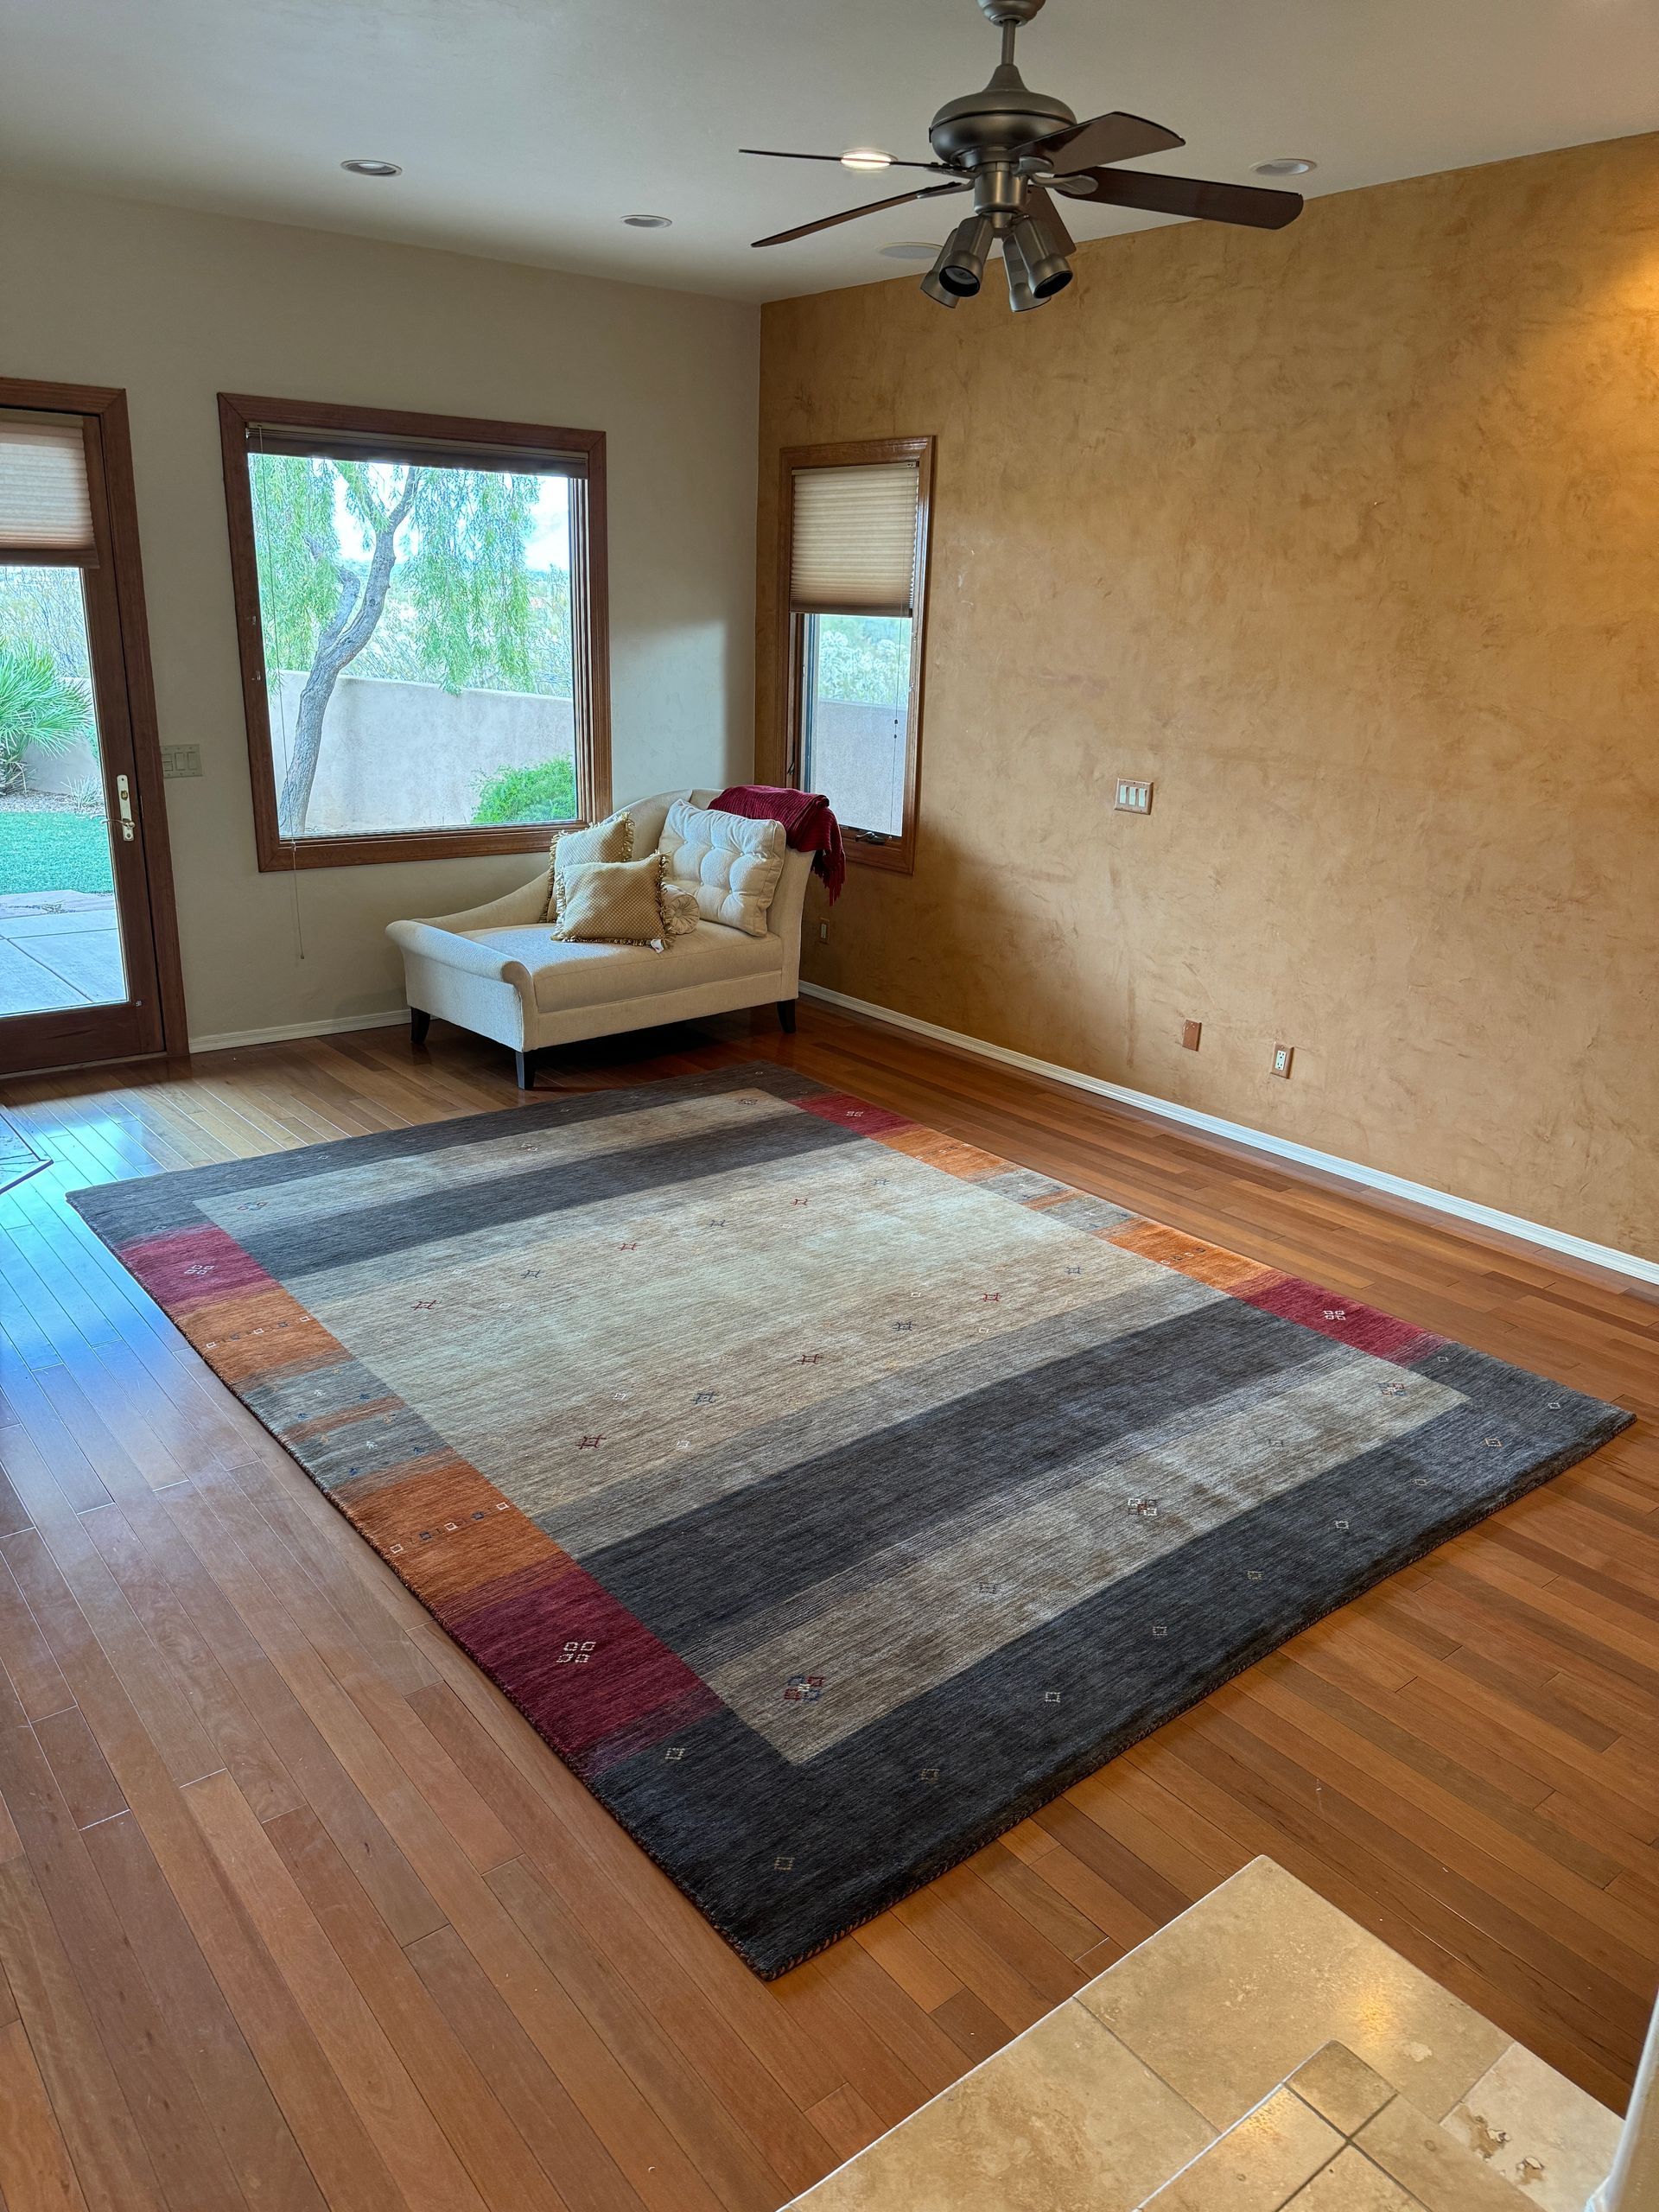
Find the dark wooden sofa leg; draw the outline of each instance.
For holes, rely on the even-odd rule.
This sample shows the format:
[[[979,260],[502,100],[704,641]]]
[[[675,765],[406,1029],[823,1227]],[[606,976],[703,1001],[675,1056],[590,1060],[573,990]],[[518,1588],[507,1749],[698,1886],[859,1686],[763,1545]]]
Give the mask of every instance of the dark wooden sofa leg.
[[[537,1058],[537,1053],[516,1051],[514,1054],[517,1084],[521,1092],[534,1089]]]
[[[796,1002],[791,1000],[777,1002],[777,1010],[781,1027],[785,1033],[794,1033],[796,1030]]]
[[[426,1042],[431,1017],[426,1011],[413,1007],[410,1007],[410,1034],[411,1046],[422,1046]]]

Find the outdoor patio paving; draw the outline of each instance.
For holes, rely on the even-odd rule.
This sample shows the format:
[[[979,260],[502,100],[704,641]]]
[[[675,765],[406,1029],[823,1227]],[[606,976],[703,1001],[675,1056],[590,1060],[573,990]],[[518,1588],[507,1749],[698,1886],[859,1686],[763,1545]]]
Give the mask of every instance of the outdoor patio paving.
[[[127,995],[115,901],[111,894],[67,891],[16,893],[0,896],[0,1016],[123,1001]]]

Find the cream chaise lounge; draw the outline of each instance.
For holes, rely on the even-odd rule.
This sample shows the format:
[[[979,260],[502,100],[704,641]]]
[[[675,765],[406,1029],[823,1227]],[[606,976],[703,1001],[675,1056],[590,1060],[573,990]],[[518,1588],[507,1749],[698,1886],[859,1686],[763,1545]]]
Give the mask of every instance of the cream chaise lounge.
[[[493,1039],[514,1052],[520,1089],[533,1086],[535,1055],[555,1045],[775,1002],[784,1028],[794,1028],[803,906],[812,854],[789,850],[768,915],[767,934],[760,938],[706,918],[664,953],[637,946],[558,941],[543,917],[549,890],[547,868],[518,889],[484,906],[432,919],[394,921],[386,933],[403,953],[412,1036],[420,1042],[434,1014]],[[670,804],[677,798],[706,808],[715,794],[696,791],[664,793],[629,806],[638,856],[658,849]]]

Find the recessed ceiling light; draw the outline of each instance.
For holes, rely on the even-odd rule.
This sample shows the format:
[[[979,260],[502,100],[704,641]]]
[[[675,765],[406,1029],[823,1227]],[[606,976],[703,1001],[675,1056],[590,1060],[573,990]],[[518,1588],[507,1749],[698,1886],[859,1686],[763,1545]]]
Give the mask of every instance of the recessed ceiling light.
[[[1281,156],[1261,161],[1253,165],[1254,173],[1263,175],[1278,177],[1306,175],[1314,170],[1318,165],[1313,159],[1297,156]]]
[[[884,245],[877,250],[882,257],[904,261],[933,261],[940,250],[936,242],[918,240],[901,240]]]
[[[854,171],[880,171],[892,165],[893,156],[884,150],[872,148],[854,148],[849,149],[840,157],[842,165]]]
[[[647,230],[664,229],[671,226],[672,219],[659,214],[636,213],[625,216],[622,219],[626,226]]]
[[[343,160],[340,165],[343,170],[356,175],[376,178],[388,178],[402,174],[401,165],[384,159],[362,157]]]

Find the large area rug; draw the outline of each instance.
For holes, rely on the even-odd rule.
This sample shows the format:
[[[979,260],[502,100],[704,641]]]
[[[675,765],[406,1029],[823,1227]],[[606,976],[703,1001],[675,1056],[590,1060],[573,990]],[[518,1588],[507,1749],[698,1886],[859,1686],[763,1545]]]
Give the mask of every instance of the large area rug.
[[[547,1102],[79,1192],[72,1202],[223,1378],[610,1810],[760,1974],[773,1976],[939,1872],[1321,1616],[1579,1459],[1626,1425],[1625,1414],[768,1065]]]

